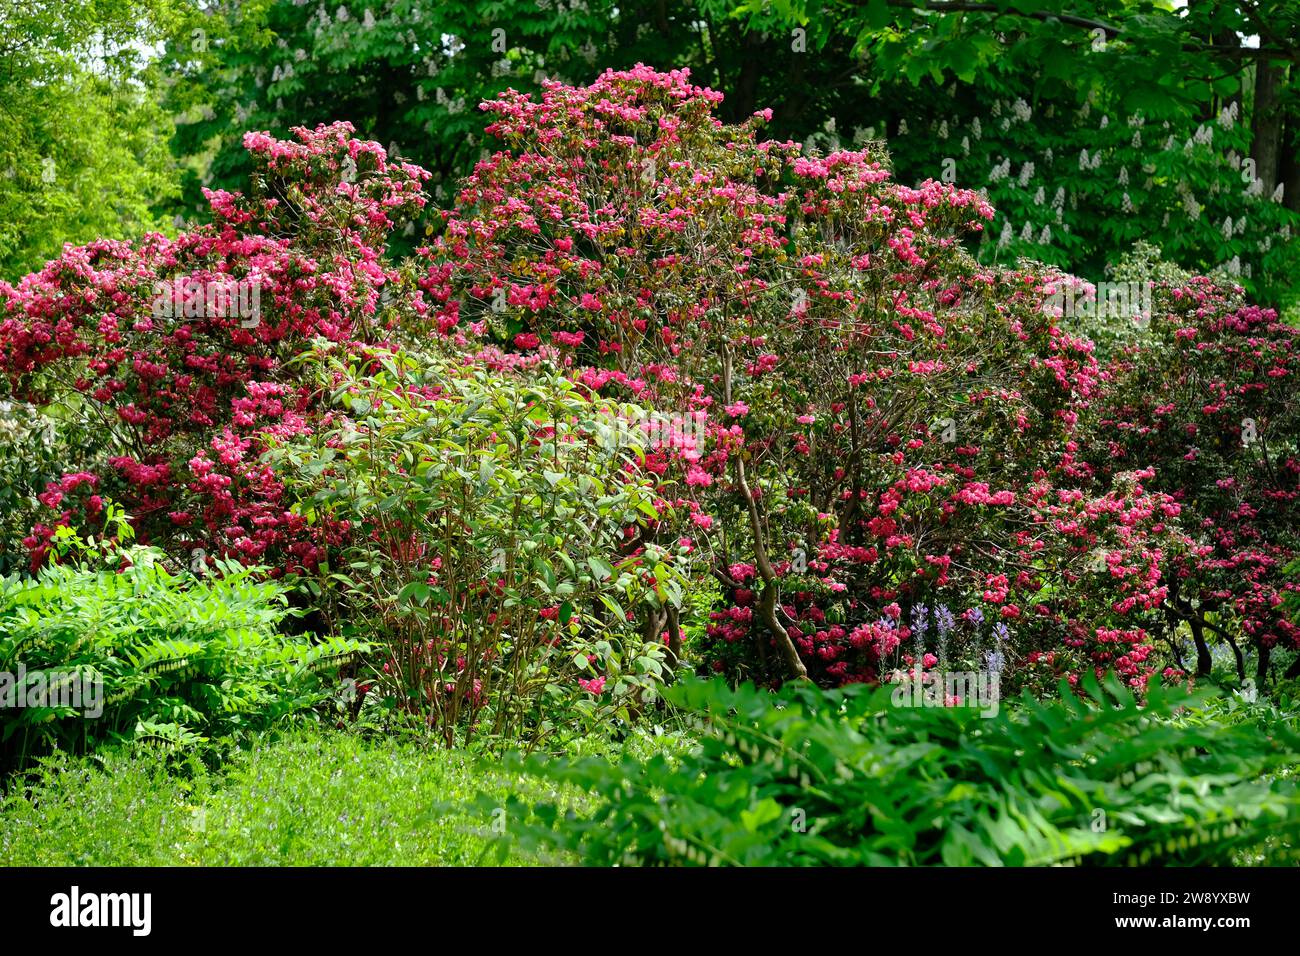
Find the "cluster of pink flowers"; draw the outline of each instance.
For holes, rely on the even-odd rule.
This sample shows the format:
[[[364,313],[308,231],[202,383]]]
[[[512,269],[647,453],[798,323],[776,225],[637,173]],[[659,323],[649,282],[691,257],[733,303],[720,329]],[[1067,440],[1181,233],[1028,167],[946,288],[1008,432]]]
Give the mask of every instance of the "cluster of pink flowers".
[[[407,164],[390,163],[379,145],[354,139],[348,123],[295,131],[296,141],[279,141],[262,132],[245,137],[265,189],[250,195],[208,192],[214,223],[170,239],[153,233],[134,243],[100,241],[73,248],[14,287],[0,284],[0,369],[19,396],[48,399],[53,388],[65,381],[108,415],[105,447],[131,450],[108,457],[100,474],[72,473],[41,498],[57,514],[27,541],[36,564],[45,559],[51,524],[93,525],[103,494],[121,502],[136,523],[138,538],[176,548],[271,563],[280,571],[313,566],[340,529],[324,525],[311,528],[288,508],[281,482],[257,459],[268,438],[287,439],[310,428],[310,397],[282,364],[316,337],[343,342],[378,333],[380,295],[397,275],[383,260],[387,237],[395,224],[414,215],[426,203],[420,186],[427,173]],[[200,290],[237,281],[256,286],[256,313],[195,309],[180,313],[158,308],[158,296],[171,294],[180,278]],[[82,483],[97,488],[80,509],[67,509],[64,495]],[[357,170],[356,183],[339,182],[347,163]]]

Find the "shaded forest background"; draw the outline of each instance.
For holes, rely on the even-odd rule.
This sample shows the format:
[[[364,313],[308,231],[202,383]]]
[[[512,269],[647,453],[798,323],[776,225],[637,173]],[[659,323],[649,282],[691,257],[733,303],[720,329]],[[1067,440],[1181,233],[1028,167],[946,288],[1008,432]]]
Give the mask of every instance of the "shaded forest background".
[[[72,242],[176,230],[205,211],[201,188],[237,188],[249,173],[241,135],[254,128],[285,136],[292,127],[345,119],[392,151],[431,170],[437,207],[487,149],[479,103],[508,88],[536,90],[545,78],[585,84],[603,70],[647,63],[660,69],[687,68],[695,81],[726,93],[722,116],[733,121],[770,106],[772,134],[824,149],[884,144],[901,182],[942,179],[986,191],[999,213],[977,251],[981,261],[1011,263],[1022,256],[1060,265],[1096,282],[1137,240],[1148,240],[1184,269],[1230,275],[1263,304],[1294,308],[1300,272],[1293,240],[1300,218],[1300,5],[1293,0],[1162,2],[1115,0],[787,2],[781,0],[615,3],[604,0],[505,0],[489,3],[401,0],[321,4],[300,0],[0,0],[0,276],[13,282]]]

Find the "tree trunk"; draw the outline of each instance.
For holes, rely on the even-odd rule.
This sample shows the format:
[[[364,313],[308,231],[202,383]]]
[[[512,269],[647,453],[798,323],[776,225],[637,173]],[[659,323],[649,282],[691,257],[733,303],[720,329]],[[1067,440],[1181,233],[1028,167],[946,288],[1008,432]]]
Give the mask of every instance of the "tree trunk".
[[[1252,115],[1252,142],[1251,153],[1256,165],[1256,177],[1263,181],[1265,197],[1271,196],[1279,181],[1283,126],[1283,115],[1278,107],[1278,96],[1283,80],[1284,69],[1261,59],[1257,64],[1254,91],[1254,103]]]
[[[1197,658],[1196,677],[1208,677],[1212,670],[1212,660],[1209,649],[1204,637],[1204,625],[1197,617],[1189,616],[1188,621],[1196,648]]]
[[[669,606],[666,611],[669,640],[668,646],[670,666],[675,670],[680,661],[681,653],[681,638],[679,618],[679,613],[677,607]]]
[[[1286,115],[1284,125],[1280,132],[1279,180],[1283,185],[1283,205],[1292,211],[1300,213],[1300,117],[1292,112]]]
[[[779,587],[774,569],[769,559],[755,498],[748,484],[742,452],[735,457],[738,485],[747,505],[754,542],[755,562],[763,582],[759,608],[763,621],[773,636],[787,668],[795,679],[808,680],[807,671],[789,634],[777,618],[776,607]]]
[[[808,680],[807,671],[790,636],[777,617],[776,608],[779,586],[774,568],[770,561],[756,499],[748,482],[744,458],[745,452],[743,448],[734,454],[738,489],[743,497],[751,526],[755,564],[763,584],[759,607],[762,619],[772,634],[775,643],[793,677],[802,680]],[[732,402],[732,353],[725,346],[721,352],[723,369],[722,382],[725,405]],[[755,640],[761,644],[762,640],[759,630],[754,628]]]
[[[1246,677],[1244,656],[1238,644],[1234,641],[1229,639],[1229,643],[1234,655],[1238,680],[1244,682]]]
[[[665,610],[647,608],[645,617],[642,621],[642,638],[645,643],[659,643],[666,617]]]
[[[741,63],[734,88],[724,102],[725,107],[730,100],[730,112],[733,122],[742,122],[756,110],[758,84],[764,65],[763,40],[761,36],[751,31],[746,27],[740,27],[737,34],[737,48],[741,59]]]

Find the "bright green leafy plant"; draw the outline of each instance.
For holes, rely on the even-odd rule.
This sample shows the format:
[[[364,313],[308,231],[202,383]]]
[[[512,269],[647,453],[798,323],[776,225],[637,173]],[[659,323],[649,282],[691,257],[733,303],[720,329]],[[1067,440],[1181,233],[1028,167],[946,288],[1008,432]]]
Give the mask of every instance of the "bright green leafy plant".
[[[486,736],[536,744],[551,735],[627,723],[656,698],[668,651],[658,634],[630,622],[641,608],[678,607],[685,593],[678,552],[644,543],[647,528],[662,519],[654,475],[640,468],[637,409],[591,398],[582,386],[542,367],[524,374],[425,355],[379,353],[358,363],[325,353],[323,369],[332,411],[312,437],[278,447],[271,456],[299,498],[297,508],[311,523],[328,523],[343,539],[339,559],[312,584],[325,605],[338,598],[334,612],[384,648],[373,681],[362,682],[363,694],[422,724],[449,746]]]
[[[515,783],[471,755],[307,725],[257,735],[213,768],[193,754],[183,763],[152,748],[128,745],[103,748],[92,756],[74,758],[64,753],[47,758],[0,798],[0,866],[471,866],[483,853],[493,832],[466,817],[466,803],[474,792],[494,788],[503,796]],[[444,813],[428,813],[434,803],[449,805]]]
[[[333,691],[328,676],[366,649],[360,641],[285,636],[278,628],[290,612],[285,584],[258,579],[259,570],[223,560],[203,575],[169,566],[162,552],[146,548],[119,548],[92,541],[89,549],[83,544],[75,562],[46,566],[34,577],[0,577],[0,766],[18,766],[53,748],[77,752],[111,740],[149,740],[168,746],[191,746],[214,738],[231,738],[323,701]]]

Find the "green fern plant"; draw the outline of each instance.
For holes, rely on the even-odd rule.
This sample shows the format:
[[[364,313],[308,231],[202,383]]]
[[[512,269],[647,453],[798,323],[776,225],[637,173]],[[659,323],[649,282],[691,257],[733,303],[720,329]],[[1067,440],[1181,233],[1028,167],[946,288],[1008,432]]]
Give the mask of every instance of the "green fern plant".
[[[1300,827],[1300,793],[1288,772],[1300,759],[1296,715],[1277,713],[1271,720],[1199,721],[1188,717],[1211,703],[1206,693],[1153,688],[1142,703],[1117,681],[1091,681],[1084,700],[1063,687],[1061,699],[1042,703],[1027,697],[987,719],[974,708],[893,707],[889,689],[789,687],[776,695],[747,686],[687,681],[667,693],[697,723],[699,744],[685,756],[621,760],[523,761],[522,768],[551,782],[586,789],[595,807],[581,814],[560,803],[516,801],[507,808],[509,837],[533,852],[573,851],[590,864],[751,865],[1203,865],[1235,862],[1249,850],[1257,863],[1294,859]]]
[[[34,576],[0,577],[0,679],[14,689],[20,669],[28,681],[81,681],[84,692],[76,702],[48,694],[33,703],[33,694],[0,693],[0,767],[16,767],[51,749],[84,750],[101,741],[136,739],[182,748],[256,729],[322,701],[329,694],[331,676],[367,649],[363,643],[339,637],[285,636],[279,626],[290,612],[284,586],[234,562],[219,562],[214,572],[200,576],[181,568],[169,568],[162,554],[142,547],[113,551],[115,569],[96,568],[83,551],[80,563],[50,565]]]

